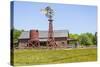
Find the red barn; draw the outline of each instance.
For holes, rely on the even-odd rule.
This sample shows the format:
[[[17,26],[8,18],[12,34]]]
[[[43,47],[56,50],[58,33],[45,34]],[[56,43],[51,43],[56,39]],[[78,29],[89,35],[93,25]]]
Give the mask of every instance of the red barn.
[[[41,31],[35,30],[31,30],[29,31],[23,31],[20,36],[18,40],[19,48],[24,48],[28,47],[28,44],[30,39],[36,41],[34,40],[39,41],[40,45],[40,47],[44,47],[43,46],[45,47],[47,43],[48,35],[48,31]],[[54,37],[57,45],[59,45],[61,47],[67,47],[67,43],[69,39],[69,37],[68,39],[69,34],[68,30],[54,30]]]

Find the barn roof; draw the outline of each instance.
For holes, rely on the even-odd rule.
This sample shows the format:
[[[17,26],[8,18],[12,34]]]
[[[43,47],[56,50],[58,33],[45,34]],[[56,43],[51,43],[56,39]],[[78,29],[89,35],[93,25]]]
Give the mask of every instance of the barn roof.
[[[68,35],[68,30],[54,30],[54,37],[67,37]],[[20,36],[19,39],[28,39],[29,37],[30,32],[28,31],[23,31]],[[48,36],[48,31],[39,31],[39,38],[47,38]]]

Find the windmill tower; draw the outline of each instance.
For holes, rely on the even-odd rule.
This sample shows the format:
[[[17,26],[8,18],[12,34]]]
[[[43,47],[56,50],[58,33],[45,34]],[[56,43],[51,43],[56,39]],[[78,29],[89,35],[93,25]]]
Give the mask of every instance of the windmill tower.
[[[52,18],[54,14],[53,8],[52,10],[48,5],[46,8],[42,10],[42,11],[48,19],[49,24],[48,33],[48,34],[47,47],[50,48],[56,48],[57,47],[54,36],[53,27],[53,19]]]

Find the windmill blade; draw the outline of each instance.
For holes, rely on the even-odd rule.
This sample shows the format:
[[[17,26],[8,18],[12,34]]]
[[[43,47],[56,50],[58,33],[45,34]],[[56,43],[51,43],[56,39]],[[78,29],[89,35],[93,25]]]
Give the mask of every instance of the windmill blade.
[[[45,9],[41,9],[41,13],[46,14],[47,14],[47,11]]]

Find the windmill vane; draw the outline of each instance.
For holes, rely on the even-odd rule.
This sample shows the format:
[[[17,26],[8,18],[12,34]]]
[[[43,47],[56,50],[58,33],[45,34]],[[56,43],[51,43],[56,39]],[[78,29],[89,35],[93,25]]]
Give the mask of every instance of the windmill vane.
[[[50,8],[52,7],[47,6],[44,10],[45,12],[45,16],[49,18],[50,19],[53,17],[54,13],[53,9]]]

